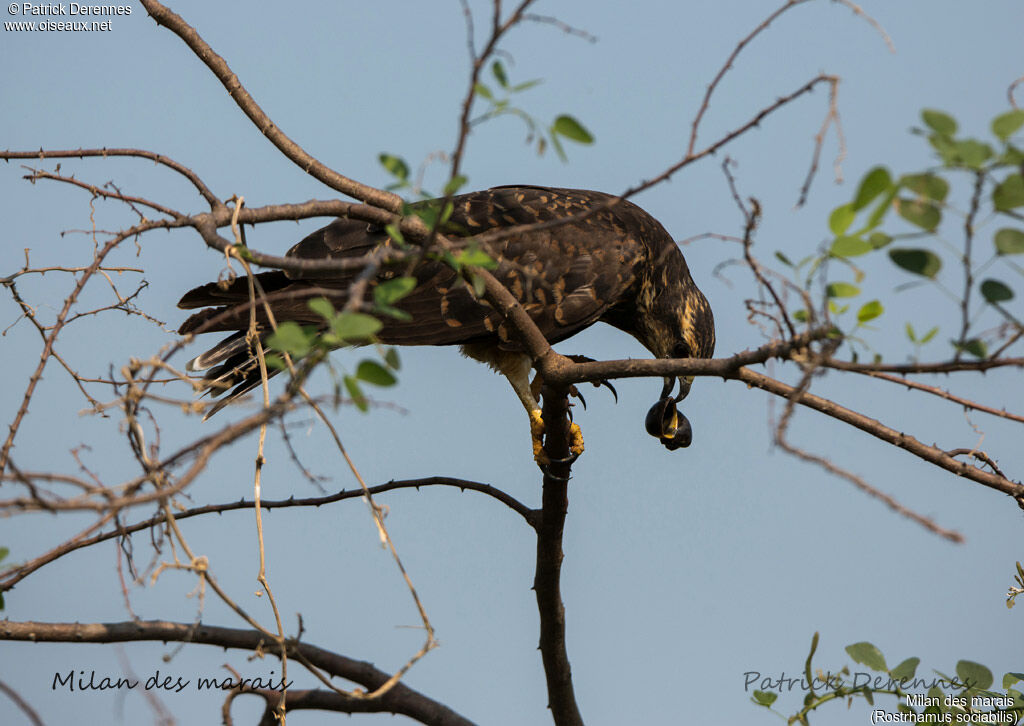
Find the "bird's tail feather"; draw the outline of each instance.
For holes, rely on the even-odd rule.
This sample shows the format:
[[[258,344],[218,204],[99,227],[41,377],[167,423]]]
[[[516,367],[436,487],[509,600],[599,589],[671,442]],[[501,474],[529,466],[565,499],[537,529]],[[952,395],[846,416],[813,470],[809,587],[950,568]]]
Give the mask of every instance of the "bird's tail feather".
[[[185,368],[189,371],[205,371],[202,381],[203,394],[220,399],[210,407],[204,416],[204,421],[232,402],[257,386],[261,384],[261,374],[255,345],[259,345],[265,354],[268,349],[265,343],[263,334],[252,340],[248,339],[245,331],[240,331],[220,341],[217,345],[188,362]],[[267,372],[268,378],[276,375],[279,369],[269,368]]]

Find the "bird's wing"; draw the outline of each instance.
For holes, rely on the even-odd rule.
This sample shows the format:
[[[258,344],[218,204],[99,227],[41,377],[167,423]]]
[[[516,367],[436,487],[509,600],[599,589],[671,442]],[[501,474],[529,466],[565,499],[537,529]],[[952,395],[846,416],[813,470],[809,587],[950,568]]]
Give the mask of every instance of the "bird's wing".
[[[511,235],[488,248],[499,264],[493,273],[524,306],[545,337],[556,343],[595,322],[634,286],[637,267],[646,253],[640,235],[616,209],[600,211],[583,220]],[[395,305],[412,316],[409,321],[384,317],[384,327],[377,336],[385,343],[408,345],[448,345],[492,340],[512,350],[518,346],[500,313],[477,295],[450,265],[435,259],[426,259],[413,270],[417,283],[413,291]],[[452,212],[443,230],[447,237],[456,239],[516,225],[541,223],[581,214],[609,199],[598,192],[548,189],[543,187],[500,187],[455,197]],[[313,274],[270,272],[259,275],[277,319],[308,323],[322,322],[307,306],[309,298],[324,293],[339,307],[359,270]],[[307,259],[358,258],[390,242],[382,228],[353,220],[339,219],[305,238],[288,252],[289,256]],[[242,278],[225,287],[213,283],[189,291],[178,304],[183,307],[221,306],[195,314],[181,328],[187,333],[220,315],[219,321],[204,330],[236,330],[248,323],[248,283]],[[400,268],[386,268],[378,282],[403,273]],[[258,310],[258,319],[265,324],[265,316]]]

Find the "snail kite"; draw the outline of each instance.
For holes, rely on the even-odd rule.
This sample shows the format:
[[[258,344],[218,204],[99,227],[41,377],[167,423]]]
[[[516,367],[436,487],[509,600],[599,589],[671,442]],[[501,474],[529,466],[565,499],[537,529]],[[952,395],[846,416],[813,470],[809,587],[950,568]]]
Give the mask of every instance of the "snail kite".
[[[630,201],[620,201],[579,220],[509,235],[486,250],[498,263],[492,274],[517,298],[549,342],[557,343],[601,320],[632,335],[658,358],[712,357],[715,341],[713,317],[709,304],[692,280],[682,253],[659,222]],[[409,273],[417,280],[414,290],[394,305],[409,314],[400,319],[382,315],[383,328],[375,335],[383,343],[399,345],[460,345],[463,353],[505,374],[529,414],[537,452],[542,425],[536,389],[530,383],[531,359],[523,351],[513,327],[449,264],[429,254],[410,271],[398,264],[382,267],[375,281]],[[209,283],[184,294],[178,306],[185,309],[203,308],[184,321],[180,334],[227,331],[234,333],[189,363],[189,370],[205,370],[205,382],[214,396],[228,392],[210,413],[259,384],[260,373],[246,333],[251,315],[247,279],[240,278],[228,283]],[[451,214],[441,229],[450,240],[466,240],[476,234],[581,215],[613,198],[600,192],[528,186],[503,186],[453,197]],[[307,306],[312,297],[327,296],[340,310],[360,269],[326,273],[263,272],[257,276],[276,320],[324,327],[325,320]],[[288,256],[307,259],[360,258],[392,242],[382,226],[341,218],[308,236],[289,250]],[[689,425],[673,405],[688,392],[690,380],[680,378],[680,394],[672,398],[675,381],[670,378],[648,417],[648,430],[670,449],[689,444]],[[269,330],[264,304],[256,305],[256,321],[262,332]]]

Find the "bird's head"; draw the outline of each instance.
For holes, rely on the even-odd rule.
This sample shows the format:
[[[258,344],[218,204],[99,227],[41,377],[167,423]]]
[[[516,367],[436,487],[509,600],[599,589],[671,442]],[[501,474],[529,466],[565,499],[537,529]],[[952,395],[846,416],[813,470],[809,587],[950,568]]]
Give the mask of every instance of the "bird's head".
[[[715,346],[715,334],[713,313],[707,300],[693,282],[680,255],[681,269],[663,269],[665,279],[656,287],[657,293],[649,299],[650,307],[646,318],[648,322],[644,343],[656,357],[677,359],[688,358],[712,358]],[[693,376],[666,377],[659,400],[648,412],[646,425],[647,431],[671,450],[689,445],[691,438],[690,425],[686,418],[676,410],[675,404],[682,400],[689,392]]]

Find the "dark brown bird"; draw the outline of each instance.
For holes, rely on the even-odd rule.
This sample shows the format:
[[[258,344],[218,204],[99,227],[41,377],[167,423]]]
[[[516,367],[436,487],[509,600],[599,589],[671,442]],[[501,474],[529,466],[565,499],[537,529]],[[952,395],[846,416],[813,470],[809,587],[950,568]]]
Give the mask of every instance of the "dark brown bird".
[[[549,342],[557,343],[601,320],[636,337],[656,358],[712,357],[715,343],[713,316],[708,301],[693,282],[681,251],[659,222],[630,201],[620,201],[581,220],[511,235],[487,249],[498,265],[492,272],[520,302]],[[374,337],[382,343],[400,345],[460,345],[462,352],[504,374],[529,413],[536,445],[541,428],[539,403],[529,380],[531,364],[510,324],[448,263],[428,256],[409,272],[400,263],[382,268],[374,284],[407,273],[416,279],[416,288],[394,305],[409,314],[406,320],[381,315],[383,327]],[[187,292],[178,303],[183,309],[204,308],[184,321],[180,334],[232,330],[233,334],[189,363],[189,370],[202,370],[214,397],[232,388],[210,413],[259,384],[260,374],[245,334],[251,317],[247,279],[240,278],[229,284],[209,283]],[[600,192],[528,186],[504,186],[453,197],[453,211],[441,230],[450,239],[464,239],[486,232],[580,215],[606,203],[612,196]],[[315,275],[273,271],[257,275],[276,319],[325,327],[324,318],[309,308],[309,299],[326,295],[340,310],[360,269]],[[383,228],[355,220],[338,219],[292,246],[287,255],[300,258],[360,258],[392,242]],[[255,308],[261,343],[270,327],[262,303]],[[674,420],[657,433],[669,449],[673,447]],[[669,378],[661,395],[664,404],[675,385]],[[690,381],[682,379],[678,401],[688,389]]]

